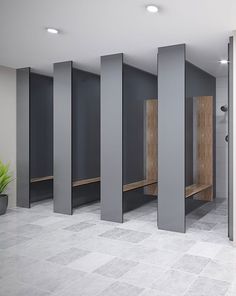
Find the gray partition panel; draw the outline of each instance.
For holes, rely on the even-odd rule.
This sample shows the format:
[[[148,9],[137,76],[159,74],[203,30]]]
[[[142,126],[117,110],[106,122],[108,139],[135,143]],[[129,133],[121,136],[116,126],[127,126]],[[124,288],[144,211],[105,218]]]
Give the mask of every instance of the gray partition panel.
[[[234,42],[233,37],[230,37],[229,46],[229,71],[228,75],[229,83],[228,90],[229,88],[228,99],[228,106],[229,114],[228,121],[229,119],[228,128],[229,141],[228,144],[228,235],[230,240],[233,240],[233,63],[234,59],[233,52],[233,44]]]
[[[54,93],[53,91],[54,99],[54,200],[54,211],[58,213],[68,214],[72,214],[72,62],[65,62],[54,64]]]
[[[17,72],[17,206],[29,208],[30,206],[30,196],[29,192],[30,186],[30,170],[29,161],[30,157],[29,140],[29,118],[30,102],[29,98],[30,94],[30,68],[26,68],[22,69],[18,69]]]
[[[116,55],[105,56],[101,58],[101,219],[117,222],[123,222],[123,205],[122,172],[122,120],[123,98],[123,54],[114,54]]]
[[[158,49],[158,134],[158,229],[182,232],[185,232],[185,44],[175,46],[163,47]]]

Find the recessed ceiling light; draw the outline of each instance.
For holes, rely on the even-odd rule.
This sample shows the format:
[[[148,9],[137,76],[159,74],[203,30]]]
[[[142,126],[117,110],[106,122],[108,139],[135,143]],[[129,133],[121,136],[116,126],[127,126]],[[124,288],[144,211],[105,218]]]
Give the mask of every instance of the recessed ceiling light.
[[[51,34],[59,34],[59,30],[57,29],[48,27],[47,29],[46,27],[46,31]]]
[[[146,6],[146,10],[151,13],[156,13],[160,10],[159,9],[156,5],[151,4]]]
[[[228,60],[224,59],[220,60],[220,62],[223,66],[224,65],[228,64]]]

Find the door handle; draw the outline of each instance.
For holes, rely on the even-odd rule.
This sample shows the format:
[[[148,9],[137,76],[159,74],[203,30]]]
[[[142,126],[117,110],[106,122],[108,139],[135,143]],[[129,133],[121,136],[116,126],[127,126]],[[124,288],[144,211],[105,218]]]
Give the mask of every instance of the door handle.
[[[224,105],[220,107],[221,111],[223,112],[227,112],[228,110],[228,106],[226,105]]]

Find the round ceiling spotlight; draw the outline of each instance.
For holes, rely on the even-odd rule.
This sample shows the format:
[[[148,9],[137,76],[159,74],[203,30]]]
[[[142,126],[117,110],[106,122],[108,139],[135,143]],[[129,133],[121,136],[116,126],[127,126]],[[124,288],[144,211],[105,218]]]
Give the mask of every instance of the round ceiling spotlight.
[[[46,27],[46,31],[51,34],[59,34],[59,30],[55,28],[48,27],[47,29]]]
[[[223,59],[219,61],[221,63],[219,64],[225,65],[229,63],[230,62],[226,59]]]
[[[146,6],[146,10],[150,13],[156,13],[160,10],[159,9],[156,5],[152,4]]]

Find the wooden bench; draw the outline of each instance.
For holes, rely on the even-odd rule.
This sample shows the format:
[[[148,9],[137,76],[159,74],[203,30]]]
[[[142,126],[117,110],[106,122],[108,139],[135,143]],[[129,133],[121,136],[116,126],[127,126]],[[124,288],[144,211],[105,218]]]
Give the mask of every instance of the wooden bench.
[[[123,185],[123,192],[125,192],[136,189],[144,187],[155,184],[157,184],[157,181],[155,180],[142,180],[140,181],[139,181]]]
[[[209,184],[193,184],[191,185],[186,187],[185,190],[185,197],[187,198],[192,196],[203,191],[211,188],[213,186]]]

